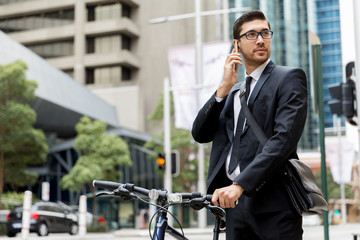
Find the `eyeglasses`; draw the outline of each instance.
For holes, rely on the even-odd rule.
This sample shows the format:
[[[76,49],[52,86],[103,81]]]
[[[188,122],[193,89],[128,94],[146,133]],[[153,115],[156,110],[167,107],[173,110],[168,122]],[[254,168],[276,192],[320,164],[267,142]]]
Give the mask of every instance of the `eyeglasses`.
[[[239,40],[240,39],[244,36],[249,40],[256,40],[260,34],[263,39],[271,39],[273,35],[273,31],[267,30],[263,30],[259,32],[251,30],[239,36]]]

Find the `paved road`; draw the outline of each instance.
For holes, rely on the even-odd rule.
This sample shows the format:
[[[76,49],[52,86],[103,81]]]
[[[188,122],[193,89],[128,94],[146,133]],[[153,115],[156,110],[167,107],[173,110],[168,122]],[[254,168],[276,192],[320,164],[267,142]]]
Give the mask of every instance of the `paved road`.
[[[125,240],[139,240],[150,239],[148,235],[148,231],[144,230],[129,229],[127,230],[122,230],[110,233],[88,233],[85,238],[81,238],[78,236],[71,236],[68,234],[51,234],[46,237],[39,237],[35,234],[31,233],[28,240],[92,240],[114,240],[118,239]],[[353,240],[353,237],[352,233],[356,233],[360,234],[360,223],[356,224],[351,224],[330,226],[329,231],[329,239],[334,240]],[[186,236],[191,240],[207,240],[212,239],[212,229],[184,229]],[[303,240],[320,240],[324,239],[324,230],[323,226],[305,226],[304,231]],[[0,240],[11,240],[9,239],[18,240],[22,239],[21,234],[19,234],[14,238],[9,238],[5,236],[0,236]],[[226,235],[221,234],[220,240],[224,240]],[[168,237],[169,240],[175,238]]]

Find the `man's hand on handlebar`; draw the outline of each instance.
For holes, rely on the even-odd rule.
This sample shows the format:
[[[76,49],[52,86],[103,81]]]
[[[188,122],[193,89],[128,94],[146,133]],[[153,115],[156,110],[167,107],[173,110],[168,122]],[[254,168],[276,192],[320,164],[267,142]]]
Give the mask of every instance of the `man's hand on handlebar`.
[[[234,185],[234,184],[229,186],[218,189],[215,190],[212,197],[212,203],[217,206],[219,206],[223,208],[234,208],[238,200],[242,194],[244,190],[240,185]]]

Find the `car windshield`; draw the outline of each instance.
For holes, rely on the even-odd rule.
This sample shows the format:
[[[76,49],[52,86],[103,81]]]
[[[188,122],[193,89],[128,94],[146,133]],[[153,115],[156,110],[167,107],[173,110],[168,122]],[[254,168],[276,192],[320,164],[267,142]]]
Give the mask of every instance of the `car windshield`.
[[[21,206],[19,206],[15,208],[14,211],[15,213],[22,212],[23,211],[23,207]]]

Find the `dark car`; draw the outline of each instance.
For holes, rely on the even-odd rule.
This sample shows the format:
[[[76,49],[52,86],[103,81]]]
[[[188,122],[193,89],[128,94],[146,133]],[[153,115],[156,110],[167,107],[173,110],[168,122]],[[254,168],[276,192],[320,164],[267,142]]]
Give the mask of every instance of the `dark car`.
[[[36,232],[40,236],[45,236],[50,233],[54,233],[67,232],[74,236],[78,231],[78,220],[76,215],[67,209],[66,209],[59,204],[51,202],[37,202],[32,205],[31,210],[30,217],[30,232]],[[7,217],[7,221],[6,226],[7,236],[14,237],[16,233],[21,232],[22,226],[22,217],[23,207],[19,206],[9,213]]]

